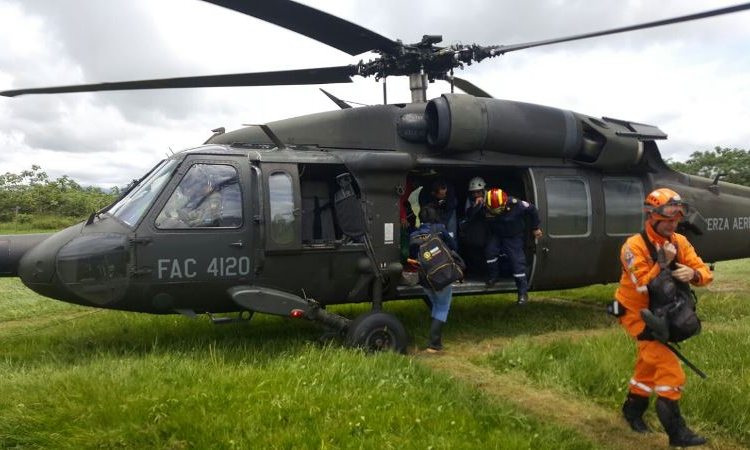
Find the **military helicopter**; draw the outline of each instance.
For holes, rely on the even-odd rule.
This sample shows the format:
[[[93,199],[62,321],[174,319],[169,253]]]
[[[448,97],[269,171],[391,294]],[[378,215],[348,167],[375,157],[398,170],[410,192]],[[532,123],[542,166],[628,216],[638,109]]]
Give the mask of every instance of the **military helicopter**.
[[[114,203],[94,213],[85,221],[54,234],[0,236],[0,276],[18,277],[31,289],[50,298],[93,307],[161,314],[188,315],[239,312],[238,320],[247,320],[256,312],[317,321],[346,336],[347,343],[371,350],[406,350],[407,333],[398,318],[382,309],[383,301],[421,297],[420,287],[401,283],[400,214],[408,182],[426,185],[439,176],[454,184],[461,205],[469,179],[477,175],[515,196],[537,204],[545,236],[527,239],[528,278],[531,290],[560,289],[617,281],[621,270],[617,255],[624,238],[641,230],[644,221],[643,197],[655,187],[670,187],[695,207],[679,226],[707,262],[750,257],[750,188],[675,172],[666,165],[655,142],[668,136],[655,126],[607,117],[599,118],[552,107],[492,98],[475,84],[454,76],[454,69],[519,50],[678,23],[748,10],[747,4],[614,29],[513,45],[439,45],[442,36],[426,35],[416,44],[405,44],[316,9],[289,0],[261,1],[205,0],[210,3],[287,28],[353,55],[373,50],[380,57],[347,66],[10,90],[0,92],[4,96],[144,89],[346,83],[353,77],[409,77],[413,103],[354,107],[327,93],[341,109],[232,130],[217,129],[202,145],[173,154],[129,186]],[[490,287],[473,274],[453,288],[456,295],[495,293],[516,290],[510,277]],[[372,310],[352,320],[325,310],[329,304],[371,302]],[[468,94],[449,93],[427,101],[427,84],[441,78]]]

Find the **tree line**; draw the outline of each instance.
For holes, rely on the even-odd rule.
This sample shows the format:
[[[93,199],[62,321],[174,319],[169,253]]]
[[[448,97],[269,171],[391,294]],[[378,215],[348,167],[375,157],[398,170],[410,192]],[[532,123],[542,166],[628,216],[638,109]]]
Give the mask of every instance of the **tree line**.
[[[725,181],[746,186],[750,186],[750,151],[736,148],[724,148],[716,146],[713,150],[707,151],[697,151],[691,154],[690,158],[684,162],[673,161],[669,159],[665,162],[673,169],[684,173],[696,175],[708,178],[712,178],[719,174],[726,174],[721,179]]]
[[[31,169],[22,171],[16,174],[8,172],[0,176],[0,221],[5,222],[26,221],[32,216],[45,215],[50,215],[74,218],[83,218],[109,204],[118,197],[120,190],[116,187],[106,191],[94,186],[84,187],[66,175],[52,180],[38,165],[32,165]]]

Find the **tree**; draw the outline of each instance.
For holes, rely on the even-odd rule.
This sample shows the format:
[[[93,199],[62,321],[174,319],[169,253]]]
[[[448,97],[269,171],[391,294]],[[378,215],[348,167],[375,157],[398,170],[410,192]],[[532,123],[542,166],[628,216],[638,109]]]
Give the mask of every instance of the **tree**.
[[[721,179],[730,182],[750,186],[750,153],[748,150],[733,148],[722,148],[717,146],[712,151],[697,151],[691,154],[690,158],[684,162],[672,161],[668,159],[666,162],[675,170],[685,173],[710,178],[722,173],[727,175]]]
[[[110,203],[116,198],[120,190],[114,190],[108,193],[96,187],[83,187],[66,175],[51,181],[47,175],[38,165],[33,165],[30,170],[25,170],[18,174],[6,173],[0,176],[0,221],[14,220],[18,214],[41,214],[56,215],[74,218],[84,217]]]

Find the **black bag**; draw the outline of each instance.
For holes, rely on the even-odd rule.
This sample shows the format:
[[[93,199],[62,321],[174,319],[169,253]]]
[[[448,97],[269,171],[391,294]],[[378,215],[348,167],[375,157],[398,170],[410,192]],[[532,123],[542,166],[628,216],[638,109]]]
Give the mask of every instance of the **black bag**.
[[[438,291],[442,290],[456,281],[463,279],[464,275],[465,265],[460,257],[451,250],[448,247],[433,226],[429,235],[419,244],[418,259],[422,279],[426,286],[433,290]]]
[[[660,274],[647,285],[649,296],[649,310],[641,310],[641,315],[647,325],[643,339],[653,339],[663,342],[680,342],[698,334],[701,329],[701,322],[696,313],[697,298],[688,283],[681,282],[673,278],[671,274],[674,267],[674,260],[671,267],[666,264],[663,250],[657,252],[653,245],[648,239],[644,232],[640,233],[648,248],[653,260],[660,265]]]

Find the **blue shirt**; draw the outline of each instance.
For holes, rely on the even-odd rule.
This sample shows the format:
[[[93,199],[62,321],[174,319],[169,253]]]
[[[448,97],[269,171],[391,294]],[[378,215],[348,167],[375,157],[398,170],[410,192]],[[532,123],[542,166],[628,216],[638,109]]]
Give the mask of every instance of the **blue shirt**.
[[[525,219],[528,219],[531,229],[538,229],[540,225],[540,221],[537,209],[532,203],[520,200],[514,197],[508,197],[506,204],[502,211],[498,214],[494,214],[487,209],[485,216],[492,230],[493,234],[503,237],[522,237],[525,230]]]

